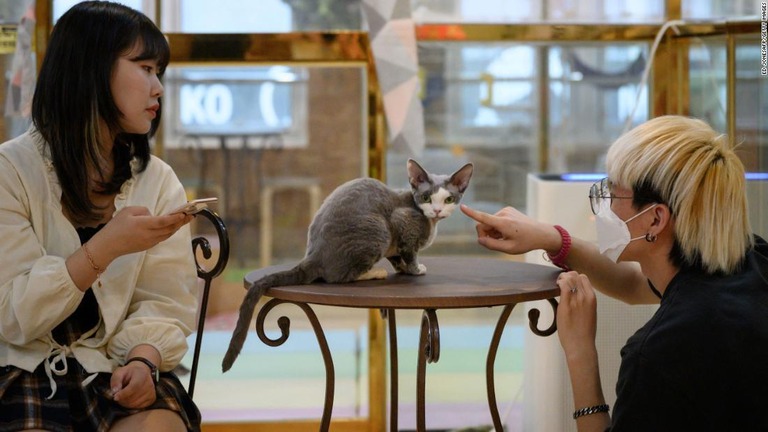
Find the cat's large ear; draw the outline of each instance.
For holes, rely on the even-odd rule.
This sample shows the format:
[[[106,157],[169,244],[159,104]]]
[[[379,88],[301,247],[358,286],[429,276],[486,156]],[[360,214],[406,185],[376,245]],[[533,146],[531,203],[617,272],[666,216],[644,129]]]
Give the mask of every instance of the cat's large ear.
[[[409,158],[407,162],[407,167],[409,182],[412,187],[417,187],[419,183],[424,183],[428,181],[429,176],[426,170],[425,170],[414,160]]]
[[[451,175],[450,183],[457,187],[460,193],[464,193],[469,184],[469,182],[473,172],[473,163],[468,163]]]

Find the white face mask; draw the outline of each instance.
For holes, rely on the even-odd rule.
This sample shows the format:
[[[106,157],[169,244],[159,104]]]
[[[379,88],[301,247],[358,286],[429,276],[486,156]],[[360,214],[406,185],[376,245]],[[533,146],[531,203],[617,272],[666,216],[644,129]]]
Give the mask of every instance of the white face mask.
[[[618,262],[618,258],[629,243],[639,239],[645,238],[645,236],[640,236],[632,239],[627,223],[658,205],[659,204],[655,204],[638,213],[625,221],[619,218],[612,210],[610,206],[611,199],[603,199],[600,205],[600,208],[596,216],[597,240],[600,253],[615,262]]]

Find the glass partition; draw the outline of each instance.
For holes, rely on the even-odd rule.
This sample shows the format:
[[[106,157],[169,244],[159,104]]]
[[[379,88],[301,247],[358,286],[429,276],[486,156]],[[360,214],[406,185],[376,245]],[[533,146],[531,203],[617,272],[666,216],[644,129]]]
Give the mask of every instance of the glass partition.
[[[696,20],[709,19],[721,19],[727,17],[739,17],[746,16],[757,17],[759,14],[760,2],[751,0],[682,0],[682,14],[683,18]]]
[[[718,130],[729,131],[729,113],[734,117],[734,130],[729,132],[738,144],[737,151],[748,173],[747,183],[750,217],[753,229],[762,236],[768,235],[768,154],[768,125],[766,121],[768,110],[768,81],[761,73],[759,38],[742,35],[733,39],[733,52],[729,54],[728,46],[729,42],[727,38],[703,38],[692,41],[689,51],[690,67],[690,115],[707,120]],[[729,81],[729,69],[732,65],[733,80]],[[728,108],[731,96],[733,105],[732,114]]]
[[[426,145],[422,159],[426,168],[449,174],[469,160],[477,166],[469,188],[462,201],[466,204],[492,213],[509,204],[525,212],[526,200],[526,178],[529,172],[602,172],[604,154],[608,147],[627,127],[645,120],[648,114],[647,86],[640,81],[646,64],[648,46],[644,43],[602,44],[566,44],[552,45],[510,42],[485,43],[459,42],[421,42],[419,46],[420,64],[422,71]],[[476,244],[474,222],[459,214],[440,222],[439,233],[432,247],[446,243],[443,253],[484,253]],[[387,154],[389,181],[394,186],[406,186],[405,159],[409,156],[389,150]],[[436,253],[431,247],[424,253]]]
[[[0,143],[17,136],[26,131],[30,123],[29,114],[32,95],[34,91],[36,54],[32,41],[35,28],[34,21],[30,19],[34,8],[34,2],[28,1],[0,2],[0,69],[4,78],[0,83],[0,109],[4,113],[0,121]]]
[[[429,23],[489,23],[496,24],[503,23],[560,22],[610,23],[625,22],[658,22],[664,18],[664,0],[637,1],[623,0],[609,2],[593,0],[572,1],[568,0],[521,0],[512,2],[503,0],[411,0],[413,15],[418,22]]]
[[[220,199],[217,209],[231,230],[236,261],[240,265],[266,265],[302,259],[306,240],[306,234],[316,202],[341,183],[360,176],[367,171],[365,137],[365,67],[232,66],[188,65],[175,66],[172,62],[164,79],[166,91],[162,134],[163,154],[195,196],[217,195]],[[260,247],[269,235],[270,247]]]

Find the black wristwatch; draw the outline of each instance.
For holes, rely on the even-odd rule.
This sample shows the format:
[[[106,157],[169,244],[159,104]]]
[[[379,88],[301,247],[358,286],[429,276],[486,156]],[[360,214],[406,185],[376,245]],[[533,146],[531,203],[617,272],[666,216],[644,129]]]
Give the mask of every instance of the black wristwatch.
[[[156,365],[149,360],[143,357],[137,356],[128,359],[125,363],[125,365],[135,361],[138,361],[143,363],[149,367],[154,384],[157,384],[159,381],[159,371]]]

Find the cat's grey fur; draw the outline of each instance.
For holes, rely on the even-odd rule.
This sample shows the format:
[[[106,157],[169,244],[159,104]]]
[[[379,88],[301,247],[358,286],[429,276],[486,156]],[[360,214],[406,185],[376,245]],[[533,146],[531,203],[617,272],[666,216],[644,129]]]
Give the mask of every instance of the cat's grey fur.
[[[310,224],[305,257],[292,269],[267,275],[251,284],[240,308],[238,320],[222,364],[223,372],[228,371],[241,351],[257,302],[269,287],[308,284],[319,280],[331,283],[345,283],[368,277],[374,265],[383,258],[387,258],[397,272],[416,275],[425,274],[426,268],[417,261],[418,252],[429,245],[435,237],[437,221],[449,216],[458,204],[469,183],[474,167],[470,162],[451,175],[430,174],[410,158],[406,164],[411,190],[395,191],[380,181],[369,178],[355,179],[340,186],[327,197]]]

